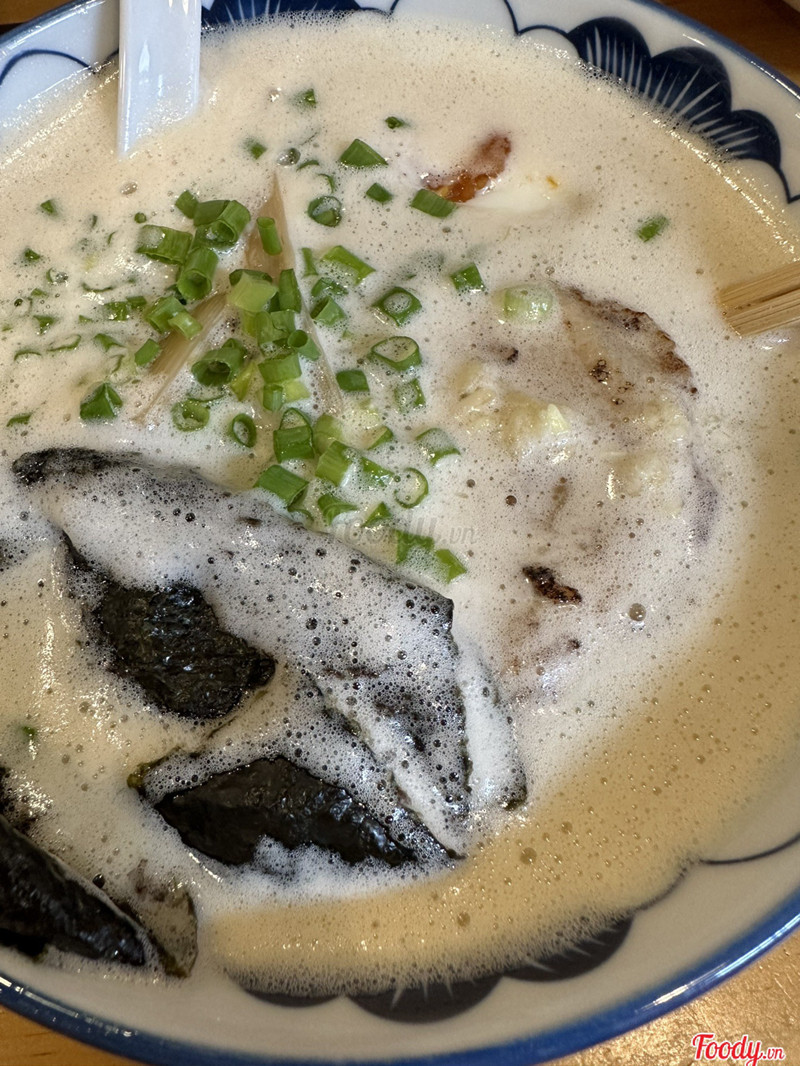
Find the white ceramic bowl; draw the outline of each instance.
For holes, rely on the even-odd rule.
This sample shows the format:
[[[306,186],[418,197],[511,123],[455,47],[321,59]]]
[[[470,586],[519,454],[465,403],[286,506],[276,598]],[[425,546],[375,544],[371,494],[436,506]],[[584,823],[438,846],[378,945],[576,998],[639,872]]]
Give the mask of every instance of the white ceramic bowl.
[[[160,986],[128,984],[96,974],[70,974],[44,968],[10,952],[0,953],[0,1000],[7,1006],[73,1036],[117,1052],[159,1064],[230,1064],[361,1062],[527,1066],[575,1051],[648,1021],[712,987],[800,925],[800,773],[792,786],[755,811],[725,851],[694,867],[667,896],[601,938],[539,970],[401,998],[400,1008],[372,1002],[368,1009],[344,998],[301,1008],[262,1002],[225,983]],[[765,185],[793,206],[800,231],[800,92],[761,62],[709,31],[645,0],[469,0],[379,0],[370,6],[422,15],[434,13],[535,33],[626,80],[690,120],[701,93],[706,133],[736,156],[751,159]],[[0,127],[13,123],[18,107],[83,68],[104,62],[117,48],[117,5],[111,0],[83,0],[21,28],[0,42]],[[355,0],[206,0],[206,21],[224,21],[278,8],[358,10]]]

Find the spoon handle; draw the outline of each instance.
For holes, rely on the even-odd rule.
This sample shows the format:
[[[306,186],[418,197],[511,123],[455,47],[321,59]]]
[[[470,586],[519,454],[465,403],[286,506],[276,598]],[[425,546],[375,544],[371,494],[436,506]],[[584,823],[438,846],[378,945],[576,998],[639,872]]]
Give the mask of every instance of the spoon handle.
[[[197,107],[201,17],[201,0],[120,0],[120,73],[118,111],[118,153],[127,155],[141,136],[188,116]]]

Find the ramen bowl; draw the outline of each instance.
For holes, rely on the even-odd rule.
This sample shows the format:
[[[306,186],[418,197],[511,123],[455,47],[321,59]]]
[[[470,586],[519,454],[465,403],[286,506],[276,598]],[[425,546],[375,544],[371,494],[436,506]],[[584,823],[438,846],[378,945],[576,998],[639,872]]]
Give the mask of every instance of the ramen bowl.
[[[4,948],[0,958],[0,1002],[67,1035],[143,1061],[166,1064],[375,1063],[531,1064],[562,1056],[641,1025],[699,995],[750,962],[800,925],[800,774],[744,813],[724,843],[692,866],[666,894],[564,952],[476,980],[405,989],[382,996],[339,997],[318,1001],[249,995],[223,977],[181,981],[129,982],[90,967],[75,972],[46,967]],[[672,114],[750,170],[800,227],[800,93],[778,74],[710,32],[659,7],[635,0],[576,0],[555,6],[545,0],[474,0],[467,8],[444,0],[397,0],[369,5],[391,16],[456,17],[539,38],[627,85],[663,112]],[[89,0],[63,8],[12,33],[0,45],[0,125],[13,127],[20,107],[114,55],[118,32],[116,5],[109,0]],[[208,26],[279,11],[329,10],[359,18],[356,0],[290,0],[284,3],[217,0],[203,9]]]

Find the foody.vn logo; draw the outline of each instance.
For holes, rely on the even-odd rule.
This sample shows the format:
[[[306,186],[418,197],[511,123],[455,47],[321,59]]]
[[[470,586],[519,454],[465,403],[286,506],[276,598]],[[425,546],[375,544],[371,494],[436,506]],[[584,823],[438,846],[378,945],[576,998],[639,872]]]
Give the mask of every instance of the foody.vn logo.
[[[779,1047],[763,1048],[760,1040],[751,1040],[747,1034],[735,1041],[717,1039],[715,1033],[698,1033],[691,1039],[692,1046],[695,1050],[695,1060],[748,1063],[752,1066],[763,1061],[783,1061],[785,1057],[784,1049]]]

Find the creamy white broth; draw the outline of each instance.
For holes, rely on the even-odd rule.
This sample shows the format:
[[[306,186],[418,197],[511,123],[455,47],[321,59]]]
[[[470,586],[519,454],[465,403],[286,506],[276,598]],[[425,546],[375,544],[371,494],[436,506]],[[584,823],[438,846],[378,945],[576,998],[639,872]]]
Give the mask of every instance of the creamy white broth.
[[[9,153],[0,173],[0,195],[20,234],[2,269],[6,331],[0,334],[4,373],[0,421],[31,411],[30,421],[4,431],[4,536],[34,545],[27,560],[5,572],[5,760],[17,788],[35,801],[36,837],[89,878],[101,871],[110,894],[125,893],[132,870],[146,855],[151,873],[189,884],[201,918],[200,967],[218,965],[296,991],[368,987],[514,964],[660,894],[692,859],[714,846],[740,811],[780,776],[799,739],[792,643],[797,583],[794,420],[796,335],[745,341],[729,335],[712,302],[717,286],[792,257],[792,228],[756,185],[644,111],[640,102],[533,43],[366,18],[363,22],[268,27],[209,42],[205,52],[206,109],[199,118],[120,161],[114,155],[114,83],[93,87],[69,115]],[[130,771],[174,747],[199,745],[205,729],[156,714],[77,646],[80,608],[66,597],[51,534],[7,475],[9,462],[24,451],[55,445],[138,450],[155,463],[178,461],[246,491],[269,460],[268,432],[251,456],[225,438],[225,425],[242,404],[222,401],[203,432],[178,433],[168,410],[192,388],[187,369],[152,408],[153,380],[117,381],[124,404],[113,423],[81,423],[77,405],[115,362],[89,338],[104,331],[134,350],[150,332],[136,317],[123,324],[98,317],[106,293],[87,293],[80,284],[153,298],[175,273],[135,254],[137,210],[157,224],[188,226],[171,204],[186,186],[205,199],[233,196],[258,213],[279,172],[294,244],[320,250],[341,242],[374,266],[362,303],[350,299],[351,338],[319,331],[333,367],[349,367],[385,332],[367,306],[411,272],[424,309],[405,329],[422,348],[425,410],[409,420],[388,465],[417,465],[413,434],[444,425],[463,450],[429,471],[430,493],[410,523],[465,560],[470,572],[443,590],[455,601],[454,634],[489,662],[506,698],[528,774],[529,803],[502,823],[476,810],[470,854],[445,874],[380,878],[308,857],[291,880],[221,869],[197,860],[125,784]],[[696,393],[644,371],[632,419],[592,405],[587,373],[565,328],[566,291],[541,325],[503,326],[488,294],[458,299],[448,274],[474,259],[491,293],[513,284],[552,283],[649,313],[691,369]],[[441,223],[406,206],[425,174],[448,174],[495,130],[508,133],[513,149],[498,185]],[[556,406],[563,419],[511,448],[492,417],[508,392]],[[579,610],[537,599],[521,568],[547,562],[584,595]],[[145,514],[126,544],[98,542],[120,575],[135,577],[155,549]],[[335,172],[346,213],[340,227],[325,231],[304,213],[308,200],[327,191],[319,171]],[[383,152],[389,167],[350,174],[334,167],[341,150],[357,135]],[[477,359],[494,400],[473,418],[459,404],[468,367]],[[70,275],[35,307],[12,307],[52,267]],[[74,335],[80,314],[94,316],[75,351],[13,357]],[[381,557],[388,544],[342,521],[333,531]],[[655,213],[670,219],[664,233],[644,244],[635,230]],[[237,728],[280,712],[279,686]],[[278,167],[278,156],[293,145],[320,167]],[[375,179],[397,193],[389,206],[362,197]],[[313,85],[319,107],[305,113],[291,101]],[[242,147],[253,136],[269,149],[256,161]],[[372,396],[383,417],[387,390],[375,379]],[[59,318],[41,336],[31,312]],[[351,433],[367,433],[368,416],[351,416]],[[552,507],[562,477],[569,488],[564,506]],[[19,262],[26,246],[44,255],[40,262]],[[406,117],[409,126],[389,131],[387,115]],[[50,197],[59,205],[56,218],[38,209]],[[506,345],[520,350],[515,363],[502,358]],[[630,457],[654,476],[632,475]],[[491,740],[475,729],[476,751]]]

